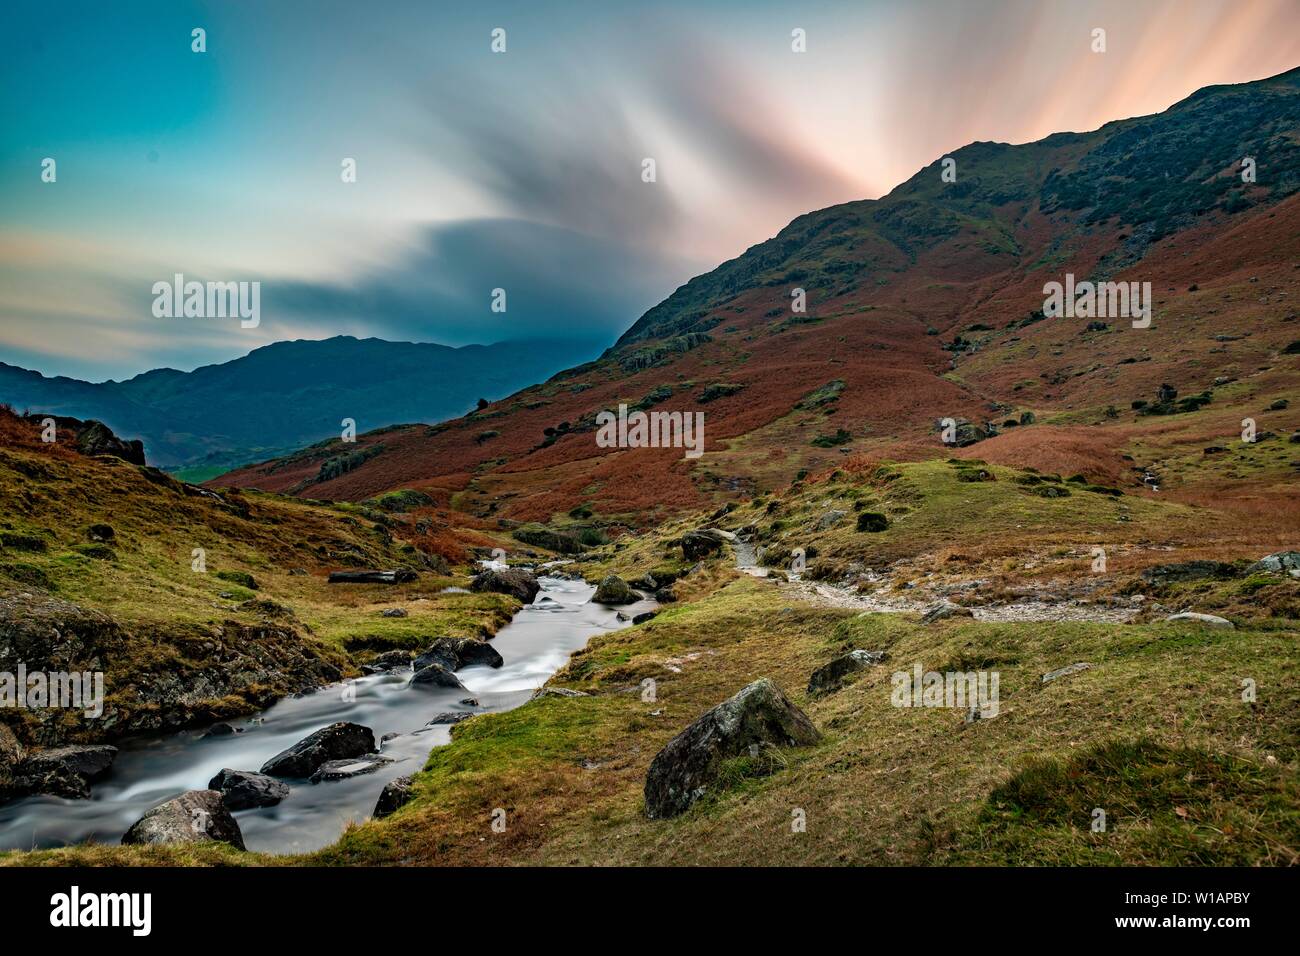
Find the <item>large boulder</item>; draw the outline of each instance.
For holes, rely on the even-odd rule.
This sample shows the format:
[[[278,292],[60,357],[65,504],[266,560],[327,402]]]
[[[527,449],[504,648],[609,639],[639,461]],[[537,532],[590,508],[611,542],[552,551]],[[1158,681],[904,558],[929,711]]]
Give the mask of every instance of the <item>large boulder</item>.
[[[413,799],[414,795],[413,778],[409,775],[396,778],[385,785],[378,799],[372,815],[377,819],[389,816]]]
[[[410,682],[411,686],[441,687],[465,690],[464,685],[455,674],[441,663],[431,662],[413,672]]]
[[[1195,612],[1183,612],[1168,616],[1166,620],[1172,622],[1190,622],[1202,624],[1211,627],[1226,629],[1233,629],[1234,625],[1231,621],[1219,616]]]
[[[23,768],[26,773],[40,775],[65,770],[91,782],[100,778],[108,772],[118,752],[116,746],[102,745],[74,745],[52,748],[32,754],[24,761]]]
[[[654,759],[648,771],[644,790],[647,815],[653,818],[669,817],[682,813],[704,794],[717,775],[722,763],[757,748],[811,745],[822,737],[806,715],[791,703],[779,686],[767,678],[761,678],[698,718],[662,749]]]
[[[634,603],[640,599],[640,595],[631,589],[629,585],[619,576],[610,574],[601,581],[591,599],[593,602],[608,605],[621,605]]]
[[[883,662],[885,653],[857,649],[838,657],[814,671],[810,678],[807,691],[810,696],[818,694],[832,692],[839,689],[845,677],[853,672]]]
[[[1293,550],[1273,553],[1250,566],[1247,570],[1252,573],[1286,573],[1293,577],[1300,577],[1300,552]]]
[[[727,538],[726,534],[715,529],[700,529],[687,532],[681,537],[680,541],[684,556],[687,560],[694,561],[704,560],[720,550]]]
[[[227,769],[220,770],[208,783],[209,789],[219,791],[226,807],[232,811],[275,805],[289,795],[290,789],[286,784],[268,775],[246,771]]]
[[[239,826],[224,803],[221,792],[210,790],[189,791],[146,812],[122,837],[122,844],[192,844],[210,840],[228,843],[242,851],[245,847]]]
[[[315,732],[269,760],[261,767],[261,773],[281,777],[308,777],[327,761],[357,757],[376,751],[374,735],[370,728],[348,722],[337,722]]]
[[[414,660],[413,667],[418,671],[429,664],[437,663],[449,670],[456,670],[464,666],[481,665],[498,668],[503,665],[503,657],[486,641],[470,637],[443,637],[436,640]]]
[[[517,598],[526,604],[531,604],[541,588],[535,575],[524,569],[504,569],[488,568],[473,577],[470,589],[475,592],[487,592],[507,594]]]

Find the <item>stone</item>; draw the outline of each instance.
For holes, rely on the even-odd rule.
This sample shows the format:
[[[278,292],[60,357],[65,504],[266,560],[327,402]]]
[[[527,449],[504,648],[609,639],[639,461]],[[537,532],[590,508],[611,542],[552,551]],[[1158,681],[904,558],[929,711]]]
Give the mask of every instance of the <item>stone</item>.
[[[536,577],[532,572],[522,569],[504,569],[488,568],[473,577],[470,590],[474,592],[486,592],[507,594],[517,598],[526,604],[531,604],[541,589]]]
[[[462,690],[466,689],[461,681],[451,671],[441,664],[436,662],[430,662],[413,673],[410,682],[411,686],[433,686],[458,689]]]
[[[121,842],[125,845],[191,844],[210,840],[228,843],[243,851],[245,847],[240,828],[225,805],[220,792],[210,789],[189,791],[146,812],[124,835]]]
[[[504,662],[501,656],[488,642],[470,637],[443,637],[436,640],[414,660],[413,666],[417,671],[431,663],[438,663],[448,670],[457,670],[464,666],[483,665],[495,668],[501,667]]]
[[[1294,577],[1300,577],[1300,552],[1292,550],[1279,552],[1268,555],[1248,568],[1248,572],[1255,573],[1286,573]]]
[[[651,620],[658,615],[659,611],[655,610],[643,612],[632,617],[631,623],[634,625],[638,625]]]
[[[1041,680],[1044,685],[1060,678],[1084,671],[1093,667],[1092,663],[1084,662],[1077,662],[1056,670],[1051,671],[1043,674]]]
[[[443,712],[436,715],[427,722],[426,726],[453,725],[461,722],[475,716],[472,712]]]
[[[857,649],[835,658],[827,664],[814,671],[810,678],[807,691],[810,696],[822,693],[832,692],[839,689],[845,677],[855,671],[878,664],[885,659],[885,653]]]
[[[35,776],[43,776],[61,771],[66,771],[89,782],[97,780],[108,772],[118,752],[116,747],[109,745],[72,745],[43,750],[29,756],[22,765],[24,774]]]
[[[211,726],[203,733],[202,737],[220,737],[229,736],[235,734],[236,730],[230,723],[220,722]]]
[[[568,688],[550,686],[541,688],[534,692],[530,700],[535,700],[545,697],[576,698],[590,696],[585,692],[579,691]]]
[[[397,607],[384,609],[381,613],[381,617],[388,618],[404,618],[408,617],[408,611],[403,608]]]
[[[1166,620],[1172,622],[1188,621],[1204,624],[1211,627],[1227,629],[1234,629],[1234,623],[1220,616],[1194,612],[1183,612],[1168,616]]]
[[[375,657],[370,666],[377,671],[386,671],[404,667],[412,663],[411,652],[404,650],[398,649],[381,653]]]
[[[337,722],[315,732],[269,760],[261,767],[261,773],[282,777],[308,777],[327,761],[358,757],[376,750],[373,732],[368,728],[351,722]]]
[[[779,686],[767,677],[754,682],[698,718],[666,745],[652,761],[645,782],[646,813],[652,818],[664,818],[681,814],[708,791],[725,761],[751,752],[753,748],[804,746],[816,743],[822,736],[802,711],[791,703]]]
[[[721,549],[725,539],[715,531],[705,529],[685,532],[680,541],[685,559],[692,561],[698,561],[708,558]]]
[[[413,784],[413,777],[408,775],[396,778],[385,785],[378,799],[372,815],[376,820],[389,816],[411,801],[415,795]]]
[[[954,617],[973,617],[973,610],[947,601],[942,601],[928,607],[921,618],[921,623],[928,624]]]
[[[231,811],[276,805],[290,794],[290,788],[282,782],[265,774],[223,768],[209,782],[208,787],[221,793],[224,805]]]
[[[640,596],[628,586],[624,579],[612,574],[605,577],[600,583],[591,599],[593,602],[608,605],[619,605],[633,603],[640,600]]]
[[[382,766],[392,762],[391,758],[376,753],[372,754],[364,754],[359,757],[327,761],[323,764],[311,775],[310,780],[314,785],[323,782],[342,780],[375,772]]]

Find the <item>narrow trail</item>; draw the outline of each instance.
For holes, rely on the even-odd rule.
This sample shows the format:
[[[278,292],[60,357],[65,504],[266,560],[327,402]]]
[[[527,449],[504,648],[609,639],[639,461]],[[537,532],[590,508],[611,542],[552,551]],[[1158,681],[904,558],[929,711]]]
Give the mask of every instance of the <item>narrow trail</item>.
[[[975,620],[991,622],[1080,621],[1107,623],[1124,623],[1133,619],[1139,612],[1136,608],[1107,607],[1092,603],[1072,600],[1065,602],[1026,601],[970,607]],[[870,613],[907,613],[924,614],[935,602],[909,600],[891,592],[862,593],[844,586],[801,579],[798,574],[790,573],[788,582],[778,583],[782,591],[808,603],[818,606],[850,609]],[[752,542],[737,538],[733,544],[738,570],[756,577],[768,578],[770,569],[758,563],[756,549]]]

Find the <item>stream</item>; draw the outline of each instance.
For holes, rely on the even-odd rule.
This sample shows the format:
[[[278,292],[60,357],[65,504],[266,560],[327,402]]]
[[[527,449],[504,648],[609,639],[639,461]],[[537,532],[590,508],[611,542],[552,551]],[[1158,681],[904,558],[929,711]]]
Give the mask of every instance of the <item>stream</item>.
[[[240,732],[222,737],[204,737],[204,728],[118,741],[119,753],[109,774],[93,785],[90,800],[75,800],[46,795],[31,796],[0,806],[0,849],[30,849],[55,847],[87,841],[114,844],[145,811],[187,790],[207,788],[209,780],[223,768],[256,771],[270,758],[313,732],[335,721],[349,721],[370,727],[379,743],[381,753],[393,761],[366,775],[330,782],[289,781],[292,793],[276,806],[235,812],[248,850],[287,854],[309,852],[335,842],[348,822],[368,819],[382,788],[392,779],[419,771],[431,749],[450,741],[450,725],[425,726],[437,714],[456,711],[501,712],[520,705],[594,635],[628,626],[616,616],[619,610],[629,617],[657,606],[649,599],[617,609],[588,602],[596,589],[582,581],[540,576],[541,592],[495,635],[491,643],[505,661],[501,669],[468,665],[456,673],[479,706],[465,704],[466,690],[409,685],[410,668],[367,676],[280,701],[258,715],[229,722]]]

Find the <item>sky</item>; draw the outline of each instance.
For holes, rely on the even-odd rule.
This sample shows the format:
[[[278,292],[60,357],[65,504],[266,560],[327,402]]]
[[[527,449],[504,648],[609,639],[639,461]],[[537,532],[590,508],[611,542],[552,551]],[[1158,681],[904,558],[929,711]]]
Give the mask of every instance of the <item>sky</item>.
[[[1016,143],[1163,110],[1202,86],[1263,78],[1300,65],[1300,0],[857,0],[851,3],[681,0],[655,2],[291,2],[287,0],[6,2],[0,10],[0,362],[98,381],[167,366],[183,369],[233,359],[272,341],[346,334],[457,345],[544,337],[603,347],[686,280],[772,236],[797,215],[835,203],[881,196],[937,158],[977,139]],[[155,317],[153,285],[179,273],[190,280],[261,282],[261,323],[244,329],[237,319]],[[194,28],[206,30],[206,52],[192,51]],[[55,159],[56,181],[41,181],[44,159]],[[1095,28],[1106,30],[1106,52],[1092,51]],[[340,176],[347,158],[357,161],[355,183]],[[506,290],[505,312],[491,310],[496,288]],[[491,49],[496,29],[505,30],[505,52]],[[643,181],[646,158],[655,162],[654,182]]]

